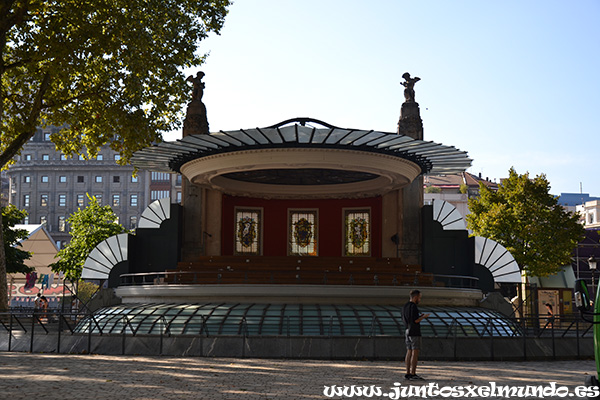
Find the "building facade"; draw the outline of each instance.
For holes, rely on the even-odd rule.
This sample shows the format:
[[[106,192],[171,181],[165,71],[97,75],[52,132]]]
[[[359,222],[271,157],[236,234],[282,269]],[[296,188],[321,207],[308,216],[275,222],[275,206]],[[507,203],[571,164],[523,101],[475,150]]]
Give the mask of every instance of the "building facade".
[[[50,141],[50,134],[58,130],[58,127],[39,128],[34,136],[24,147],[15,164],[11,166],[7,172],[9,186],[8,193],[8,201],[20,209],[26,210],[29,214],[23,224],[43,224],[60,249],[70,240],[67,218],[80,208],[86,207],[89,201],[88,196],[95,196],[102,205],[110,205],[117,216],[118,222],[128,229],[136,228],[141,214],[148,204],[154,200],[165,197],[181,198],[181,178],[171,174],[160,174],[143,171],[134,176],[134,167],[116,164],[120,157],[117,152],[106,146],[101,149],[96,158],[87,160],[80,156],[68,158],[56,149],[54,144]]]
[[[429,205],[435,200],[446,201],[453,205],[460,212],[462,216],[467,216],[470,212],[468,208],[468,199],[479,196],[479,184],[482,183],[487,187],[495,191],[498,189],[497,183],[490,181],[489,178],[482,178],[481,174],[475,175],[466,172],[462,172],[458,174],[438,175],[428,175],[424,177],[424,204]]]

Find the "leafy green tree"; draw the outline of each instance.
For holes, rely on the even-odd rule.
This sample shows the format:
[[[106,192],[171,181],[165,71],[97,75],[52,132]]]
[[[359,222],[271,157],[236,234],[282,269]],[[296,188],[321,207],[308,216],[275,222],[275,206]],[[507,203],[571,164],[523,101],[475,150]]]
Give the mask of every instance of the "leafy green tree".
[[[58,252],[56,256],[60,260],[50,265],[54,272],[64,272],[67,279],[74,281],[80,280],[83,264],[92,250],[102,241],[114,235],[127,232],[123,226],[116,222],[117,218],[109,205],[101,206],[95,198],[88,195],[90,200],[87,207],[79,210],[71,215],[67,220],[70,226],[71,241],[62,249]]]
[[[23,229],[15,229],[14,226],[22,221],[27,215],[26,211],[17,209],[13,204],[2,208],[2,226],[4,241],[4,249],[6,257],[6,267],[8,273],[26,273],[34,270],[25,264],[25,260],[29,259],[32,255],[30,252],[19,249],[21,240],[26,239],[29,235],[28,231]]]
[[[93,296],[98,290],[99,286],[91,282],[87,282],[80,279],[77,286],[77,296],[81,303],[86,304],[90,301]]]
[[[557,273],[565,265],[570,264],[572,251],[583,236],[584,228],[578,222],[579,215],[564,210],[558,203],[557,198],[549,193],[550,185],[544,174],[531,179],[528,173],[520,176],[512,167],[509,172],[509,177],[500,183],[497,193],[480,183],[480,197],[469,200],[470,214],[466,217],[468,225],[475,235],[490,238],[507,248],[526,275],[543,277]]]
[[[121,154],[121,163],[125,164],[135,151],[161,139],[161,134],[179,126],[182,105],[189,99],[190,87],[185,81],[183,69],[200,65],[206,56],[198,52],[199,43],[211,32],[220,33],[230,0],[3,0],[0,4],[0,168],[5,168],[34,134],[37,126],[49,124],[63,127],[50,138],[59,150],[68,155],[82,154],[95,157],[100,146],[107,144]],[[0,310],[7,308],[6,264],[3,249],[0,245]]]

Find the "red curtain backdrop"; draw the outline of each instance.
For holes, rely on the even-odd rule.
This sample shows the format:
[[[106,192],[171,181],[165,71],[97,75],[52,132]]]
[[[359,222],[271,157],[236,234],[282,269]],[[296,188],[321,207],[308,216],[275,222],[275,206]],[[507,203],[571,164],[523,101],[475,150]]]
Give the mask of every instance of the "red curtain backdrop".
[[[287,256],[288,224],[288,209],[318,209],[318,236],[319,256],[328,257],[338,257],[343,255],[343,238],[344,234],[343,217],[343,208],[370,208],[371,214],[371,238],[372,242],[371,257],[381,257],[381,220],[382,206],[381,197],[358,199],[289,200],[268,200],[255,198],[239,197],[224,195],[223,200],[222,255],[233,255],[234,239],[235,208],[262,207],[263,211],[263,256]]]

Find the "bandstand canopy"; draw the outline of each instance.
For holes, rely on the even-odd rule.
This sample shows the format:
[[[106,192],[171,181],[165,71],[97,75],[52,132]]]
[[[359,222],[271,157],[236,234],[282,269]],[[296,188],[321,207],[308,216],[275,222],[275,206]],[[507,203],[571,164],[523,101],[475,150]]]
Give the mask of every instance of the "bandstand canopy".
[[[342,196],[352,194],[377,195],[406,185],[422,174],[451,174],[461,172],[470,166],[472,161],[465,152],[453,147],[396,134],[369,130],[339,128],[320,121],[308,118],[297,118],[264,128],[245,129],[190,135],[173,142],[166,142],[137,151],[132,158],[132,164],[138,168],[161,172],[182,173],[193,183],[238,195],[258,194],[277,197],[283,193],[292,196]],[[307,123],[321,125],[322,127],[307,126]]]

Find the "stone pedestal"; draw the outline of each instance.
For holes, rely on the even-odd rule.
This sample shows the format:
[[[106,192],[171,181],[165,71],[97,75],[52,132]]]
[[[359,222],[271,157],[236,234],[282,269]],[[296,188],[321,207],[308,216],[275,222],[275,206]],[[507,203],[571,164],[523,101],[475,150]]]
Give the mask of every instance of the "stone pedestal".
[[[415,139],[423,140],[423,125],[421,117],[420,118],[419,104],[415,102],[406,102],[402,104],[401,111],[401,115],[398,124],[398,134],[408,136]]]
[[[422,265],[422,223],[421,212],[423,205],[423,178],[421,174],[409,185],[401,189],[399,196],[399,212],[401,220],[400,225],[400,256],[406,264]],[[401,115],[398,124],[398,134],[407,136],[414,139],[423,140],[423,125],[419,109],[419,104],[413,101],[408,101],[402,104],[401,111]]]
[[[200,187],[191,183],[184,175],[182,181],[183,232],[182,261],[187,261],[192,262],[200,256],[206,254],[205,233],[205,223],[202,208],[204,197],[203,189]],[[209,130],[205,105],[199,100],[194,100],[188,104],[186,116],[183,129],[183,137],[196,134],[209,134]]]

